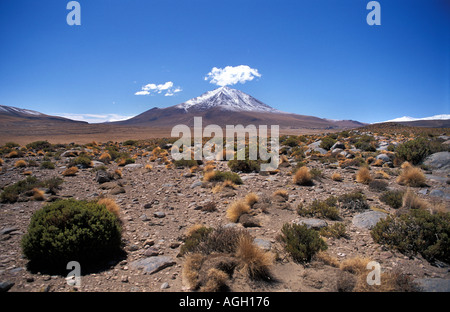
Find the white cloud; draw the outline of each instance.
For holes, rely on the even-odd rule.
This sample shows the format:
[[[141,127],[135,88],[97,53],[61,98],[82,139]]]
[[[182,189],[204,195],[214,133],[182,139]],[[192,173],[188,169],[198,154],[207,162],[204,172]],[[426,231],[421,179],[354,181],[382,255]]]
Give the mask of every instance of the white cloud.
[[[204,79],[205,81],[210,80],[210,83],[215,84],[219,86],[223,86],[232,85],[239,83],[244,83],[248,81],[252,81],[256,77],[261,77],[261,75],[257,69],[253,69],[246,65],[240,65],[235,67],[231,66],[227,66],[223,69],[221,68],[213,67],[211,71],[207,75]]]
[[[406,116],[401,117],[386,121],[384,122],[406,122],[411,121],[430,120],[446,120],[450,119],[450,114],[443,114],[439,115],[435,115],[430,117],[417,118]]]
[[[74,120],[80,121],[84,121],[90,123],[97,123],[110,122],[126,120],[131,118],[135,116],[127,116],[116,114],[83,114],[61,113],[55,113],[54,115]]]
[[[169,81],[163,84],[157,84],[151,83],[146,85],[141,88],[141,91],[136,92],[135,95],[143,95],[160,94],[164,92],[165,92],[164,96],[172,96],[176,93],[182,91],[180,87],[178,87],[174,88],[174,86],[173,82]]]

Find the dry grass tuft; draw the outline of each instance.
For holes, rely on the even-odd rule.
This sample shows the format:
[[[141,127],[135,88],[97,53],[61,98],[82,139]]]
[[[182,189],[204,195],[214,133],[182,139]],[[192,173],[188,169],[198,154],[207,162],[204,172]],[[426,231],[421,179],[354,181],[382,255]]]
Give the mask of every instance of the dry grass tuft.
[[[305,186],[310,185],[312,185],[312,178],[311,174],[309,170],[306,166],[303,166],[296,171],[293,177],[293,182],[296,184]]]
[[[183,265],[182,274],[183,281],[187,283],[187,286],[191,289],[195,290],[200,286],[199,279],[199,272],[206,257],[201,254],[197,253],[187,255]]]
[[[214,171],[215,167],[216,169],[215,165],[211,164],[207,164],[204,168],[204,172],[206,172],[204,173]]]
[[[241,200],[237,200],[232,203],[229,207],[226,212],[227,218],[232,222],[236,222],[238,221],[240,216],[246,213],[249,213],[251,209],[250,207],[245,201]]]
[[[123,176],[122,171],[121,169],[116,169],[114,173],[116,175],[120,178],[124,177]]]
[[[30,175],[32,175],[32,171],[28,170],[26,171],[25,172],[24,170],[23,175],[29,176]]]
[[[0,165],[1,167],[4,163],[3,159],[0,158]]]
[[[228,279],[228,274],[221,270],[214,268],[212,268],[208,270],[207,275],[207,280],[205,285],[201,287],[200,286],[200,291],[203,292],[217,292],[226,287],[226,283]]]
[[[343,181],[343,179],[340,173],[335,172],[335,174],[334,172],[331,178],[333,181],[337,181],[339,182]]]
[[[258,203],[259,198],[257,194],[254,193],[250,193],[246,195],[244,201],[245,199],[245,201],[251,208],[257,201]]]
[[[319,252],[315,254],[315,259],[316,259],[322,262],[327,265],[329,265],[333,267],[338,268],[340,267],[340,263],[338,259],[330,255],[328,252],[324,251],[319,251]]]
[[[367,167],[363,167],[359,169],[356,174],[356,181],[359,183],[365,184],[369,184],[372,180],[371,173],[370,175],[370,171]]]
[[[278,189],[280,190],[276,190],[272,195],[273,197],[277,196],[281,196],[283,198],[287,201],[289,199],[289,195],[287,191],[282,189]]]
[[[404,185],[412,187],[417,187],[426,186],[426,178],[421,169],[416,167],[411,166],[408,162],[408,165],[404,167],[402,164],[403,169],[401,173],[397,179],[397,181],[400,185]]]
[[[208,182],[215,177],[215,171],[205,171],[203,178],[203,181]]]
[[[31,191],[33,191],[33,199],[37,201],[41,201],[45,200],[44,191],[37,189],[39,188],[35,188]]]
[[[242,271],[252,279],[266,279],[270,278],[270,271],[269,269],[273,262],[273,257],[269,252],[265,252],[261,249],[253,242],[253,238],[248,235],[241,235],[239,238],[238,244],[236,252],[236,256],[239,260],[239,265]]]
[[[145,167],[146,171],[151,171],[153,169],[152,165],[148,164],[146,164]]]
[[[120,217],[120,209],[114,199],[108,198],[101,198],[98,202],[99,205],[104,205],[108,211],[112,213],[118,218]]]
[[[216,185],[212,188],[212,193],[214,193],[214,194],[222,192],[224,189],[228,188],[233,189],[237,189],[238,187],[235,183],[230,180],[226,180],[221,183]]]
[[[104,163],[109,163],[112,159],[111,155],[108,153],[106,152],[102,154],[101,155],[99,158],[100,161]]]
[[[14,167],[19,168],[23,168],[27,166],[27,165],[26,161],[22,160],[19,160],[15,162]]]
[[[355,274],[362,274],[368,271],[366,270],[367,265],[371,260],[367,258],[355,257],[353,258],[347,259],[343,261],[340,265],[340,270],[345,271]]]
[[[75,176],[78,171],[78,168],[76,167],[71,167],[67,169],[61,174],[64,176]]]
[[[425,201],[420,198],[410,189],[409,188],[403,196],[402,208],[415,209],[421,209],[425,210],[429,208],[429,204]]]

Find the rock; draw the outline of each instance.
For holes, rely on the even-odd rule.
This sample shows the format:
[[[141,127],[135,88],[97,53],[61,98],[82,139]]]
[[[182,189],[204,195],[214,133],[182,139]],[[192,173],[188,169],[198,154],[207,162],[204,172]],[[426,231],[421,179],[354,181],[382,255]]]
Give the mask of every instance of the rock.
[[[59,156],[63,157],[74,157],[78,156],[80,151],[79,150],[75,150],[71,149],[72,150],[68,150],[64,152]]]
[[[129,165],[125,165],[124,168],[125,169],[131,169],[129,170],[143,168],[143,164],[127,164]]]
[[[99,161],[93,160],[91,163],[91,164],[94,168],[103,166],[105,165],[104,163]]]
[[[269,251],[271,248],[271,243],[270,241],[259,238],[255,238],[253,242],[259,247],[264,250],[267,251]]]
[[[432,170],[442,171],[446,171],[450,170],[450,152],[446,151],[442,152],[440,152],[429,155],[423,162],[426,166]]]
[[[328,226],[328,223],[324,220],[312,218],[308,218],[310,219],[294,220],[293,222],[299,225],[306,225],[308,229],[309,228],[318,229]]]
[[[382,219],[386,218],[387,214],[383,212],[379,211],[369,211],[362,213],[358,214],[353,217],[352,222],[356,227],[368,229],[372,229],[380,219]]]
[[[15,227],[6,227],[4,228],[0,231],[0,235],[3,235],[8,234],[15,231],[18,231],[19,229]]]
[[[413,280],[413,283],[416,284],[420,291],[425,292],[450,292],[450,279],[432,278],[424,278],[420,279],[417,279]]]
[[[149,274],[153,274],[163,269],[171,266],[175,264],[175,263],[170,257],[164,256],[157,256],[155,257],[150,257],[135,261],[130,264],[131,267],[135,269],[143,269],[143,271],[149,273]]]
[[[163,218],[167,215],[163,212],[160,211],[156,212],[155,211],[154,216],[158,218]]]
[[[0,292],[6,292],[13,287],[15,283],[7,281],[3,281],[1,282],[0,283]]]
[[[331,148],[331,150],[337,149],[338,148],[344,150],[345,148],[345,144],[339,141],[337,141]]]
[[[384,162],[390,162],[390,159],[388,155],[384,154],[380,154],[376,156],[376,159],[380,159]]]
[[[152,257],[157,256],[159,255],[159,251],[158,249],[154,247],[151,247],[147,249],[144,252],[144,256],[148,257]]]
[[[140,217],[141,220],[145,222],[145,221],[149,221],[149,219],[147,215],[146,214],[142,214]]]
[[[245,227],[259,227],[261,226],[257,219],[254,217],[248,214],[244,214],[239,217],[239,223],[243,225]]]
[[[119,186],[117,186],[113,188],[110,192],[111,195],[116,195],[121,194],[126,192],[124,188]]]
[[[121,282],[126,283],[128,283],[129,282],[128,277],[129,276],[122,276],[121,278]]]
[[[161,289],[166,289],[170,287],[168,283],[166,282],[165,282],[161,285]]]
[[[438,189],[434,189],[436,190],[432,190],[429,194],[431,196],[435,197],[439,197],[447,199],[450,199],[450,194],[447,193],[442,190]]]
[[[197,181],[193,183],[190,185],[191,190],[192,189],[195,188],[199,186],[202,186],[203,184],[203,182],[201,181]]]
[[[108,182],[112,181],[111,180],[110,176],[107,172],[103,170],[100,170],[96,172],[96,174],[95,181],[101,184]]]

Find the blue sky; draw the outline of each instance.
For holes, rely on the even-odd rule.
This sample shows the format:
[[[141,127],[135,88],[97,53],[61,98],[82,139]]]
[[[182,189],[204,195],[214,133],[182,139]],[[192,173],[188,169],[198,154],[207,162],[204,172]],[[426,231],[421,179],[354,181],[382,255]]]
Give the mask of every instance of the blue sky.
[[[106,116],[111,119],[135,115],[154,107],[166,107],[178,104],[218,87],[211,79],[204,80],[214,67],[220,69],[245,65],[259,73],[251,80],[231,85],[282,111],[333,119],[350,119],[366,122],[377,122],[403,116],[422,117],[450,113],[450,5],[448,0],[381,0],[381,26],[369,26],[366,21],[368,0],[147,0],[79,0],[81,7],[81,26],[69,26],[66,21],[68,1],[56,0],[0,0],[0,104],[36,110],[45,113],[87,118],[87,114]],[[144,90],[149,90],[148,95],[135,95]]]

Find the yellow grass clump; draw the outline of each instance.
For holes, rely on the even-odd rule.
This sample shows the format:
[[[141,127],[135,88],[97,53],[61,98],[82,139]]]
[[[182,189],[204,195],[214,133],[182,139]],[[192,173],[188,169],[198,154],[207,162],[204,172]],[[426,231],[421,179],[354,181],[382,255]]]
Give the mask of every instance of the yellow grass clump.
[[[226,180],[221,183],[219,183],[212,188],[212,193],[216,194],[222,191],[226,188],[235,189],[237,189],[238,186],[236,184],[229,180]]]
[[[403,169],[401,173],[397,179],[397,183],[401,184],[399,185],[404,185],[412,187],[418,187],[425,186],[426,184],[426,178],[421,169],[410,165],[408,162],[406,166],[405,163],[401,165]]]
[[[33,191],[33,199],[37,201],[41,201],[45,200],[44,191],[37,189],[39,188],[35,188],[31,191]]]
[[[151,171],[153,169],[152,165],[148,164],[147,165],[146,163],[145,168],[147,171]]]
[[[289,198],[289,195],[287,191],[282,189],[281,189],[274,191],[272,195],[273,197],[277,196],[280,196],[286,200],[290,199]]]
[[[124,177],[123,176],[122,171],[121,169],[116,169],[114,173],[116,175],[120,178]]]
[[[119,218],[120,214],[120,209],[114,199],[108,198],[102,198],[96,202],[100,205],[104,205],[108,211],[112,213],[118,218]]]
[[[78,171],[78,168],[76,167],[71,167],[67,169],[61,174],[64,176],[75,176]]]
[[[27,176],[32,174],[32,171],[28,170],[26,171],[25,172],[24,170],[23,175],[26,175]]]
[[[236,222],[238,221],[240,216],[244,214],[249,213],[251,209],[250,207],[245,201],[241,200],[237,200],[232,203],[227,210],[226,213],[227,218],[232,222]]]
[[[258,203],[259,198],[257,194],[254,193],[250,193],[246,195],[244,201],[245,199],[245,201],[251,208],[257,201]]]
[[[363,167],[359,169],[356,174],[356,180],[358,183],[367,184],[371,182],[372,180],[371,173],[370,175],[370,171],[367,167]]]
[[[212,164],[208,164],[204,167],[204,171],[205,173],[210,171],[214,171],[215,167],[216,166]]]
[[[264,278],[270,276],[269,269],[273,262],[273,258],[270,253],[264,251],[255,244],[254,245],[253,238],[249,235],[241,235],[239,238],[238,245],[236,251],[236,256],[239,260],[240,269],[252,279]]]
[[[23,168],[27,166],[27,165],[26,161],[22,160],[19,160],[15,162],[14,166],[17,168]]]
[[[104,154],[103,152],[99,158],[100,161],[105,163],[109,163],[112,159],[111,155],[109,153],[105,152]]]
[[[38,157],[39,156],[44,156],[45,155],[44,151],[40,150],[37,152]]]
[[[203,181],[208,182],[215,176],[215,171],[207,171],[204,173],[203,180]]]
[[[355,257],[354,258],[350,258],[343,261],[340,265],[340,269],[343,271],[347,271],[354,274],[360,274],[364,273],[368,270],[366,269],[367,265],[371,260],[367,258]]]
[[[293,181],[295,184],[302,185],[311,185],[312,183],[312,178],[311,174],[306,166],[303,166],[296,171],[293,177]]]
[[[18,152],[16,151],[12,151],[4,157],[9,158],[13,158],[18,157]]]
[[[404,195],[403,194],[402,208],[415,209],[421,209],[425,210],[429,208],[429,203],[424,200],[423,200],[416,195],[411,189],[408,189]]]
[[[333,181],[337,181],[339,182],[343,180],[343,179],[340,173],[334,172],[336,173],[333,173],[331,178]]]
[[[4,162],[0,157],[0,165],[1,167],[4,163]]]

